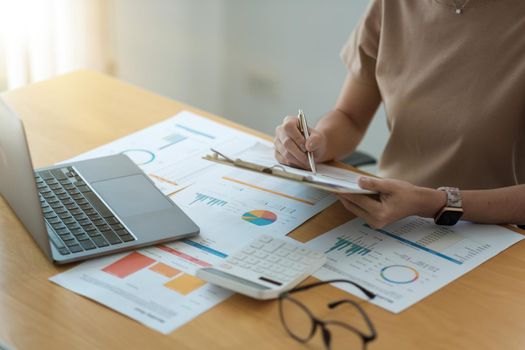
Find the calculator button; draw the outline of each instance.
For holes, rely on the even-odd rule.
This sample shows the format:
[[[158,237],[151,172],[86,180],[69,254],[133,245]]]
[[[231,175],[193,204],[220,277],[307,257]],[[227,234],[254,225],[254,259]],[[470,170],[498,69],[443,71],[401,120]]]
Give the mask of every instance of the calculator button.
[[[285,249],[291,252],[295,251],[298,248],[294,245],[289,243],[285,244],[281,249]]]
[[[274,240],[269,243],[265,245],[262,249],[264,251],[269,252],[267,253],[272,253],[282,246],[285,243],[278,241]]]
[[[277,266],[274,266],[272,267],[272,271],[275,272],[279,273],[284,272],[285,269],[283,267],[279,266],[275,265]]]
[[[255,253],[255,249],[249,247],[242,250],[242,252],[246,254],[250,254],[248,255]]]
[[[256,257],[262,259],[266,258],[268,255],[268,254],[261,251],[257,251],[254,255]]]
[[[250,247],[256,249],[261,249],[264,245],[264,243],[260,242],[254,242],[250,244]]]
[[[291,267],[293,269],[297,271],[303,271],[304,269],[304,265],[298,263],[294,263]]]
[[[272,238],[268,236],[262,236],[259,238],[259,242],[260,241],[264,243],[268,243],[272,241]]]
[[[272,255],[268,257],[267,260],[272,263],[275,263],[279,261],[280,259],[280,258],[274,255]]]
[[[292,253],[287,257],[291,260],[295,261],[299,261],[301,259],[301,255],[300,255],[296,253]]]
[[[247,263],[250,264],[254,265],[258,263],[260,261],[256,258],[252,257],[248,257],[246,260]]]
[[[284,267],[291,267],[293,263],[291,261],[282,259],[279,263],[279,265],[283,266]]]
[[[298,253],[303,255],[307,255],[309,253],[309,249],[305,248],[299,248],[295,251]]]
[[[233,268],[233,266],[227,263],[221,263],[223,264],[219,265],[221,268],[229,270]]]
[[[237,258],[239,260],[244,260],[247,256],[247,255],[243,253],[239,253],[234,257]]]
[[[300,261],[302,263],[306,265],[309,265],[315,262],[315,260],[308,257],[302,257]]]
[[[267,261],[264,261],[264,260],[260,262],[259,265],[261,267],[266,269],[270,268],[271,265],[272,267],[272,264]]]
[[[255,267],[253,270],[256,272],[260,273],[264,273],[265,271],[265,269],[259,266]]]
[[[281,257],[285,257],[291,253],[287,250],[281,249],[275,253],[276,255]]]

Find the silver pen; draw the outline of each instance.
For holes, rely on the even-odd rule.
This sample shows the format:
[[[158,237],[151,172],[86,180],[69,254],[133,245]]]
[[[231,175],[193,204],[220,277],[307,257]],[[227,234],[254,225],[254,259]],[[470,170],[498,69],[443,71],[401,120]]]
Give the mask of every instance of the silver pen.
[[[304,114],[302,110],[299,110],[298,112],[299,128],[301,132],[304,136],[306,141],[310,136],[309,133],[308,125]],[[306,152],[308,157],[310,167],[313,174],[317,174],[316,169],[314,158],[314,156],[312,152]]]

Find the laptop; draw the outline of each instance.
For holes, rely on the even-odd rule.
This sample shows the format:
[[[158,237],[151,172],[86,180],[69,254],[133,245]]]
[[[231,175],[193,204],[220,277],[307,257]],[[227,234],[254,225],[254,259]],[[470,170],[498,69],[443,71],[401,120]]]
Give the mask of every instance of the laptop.
[[[47,257],[55,263],[62,264],[193,236],[199,234],[199,228],[188,216],[161,192],[136,164],[123,154],[75,162],[34,170],[32,163],[22,122],[0,98],[0,193]]]

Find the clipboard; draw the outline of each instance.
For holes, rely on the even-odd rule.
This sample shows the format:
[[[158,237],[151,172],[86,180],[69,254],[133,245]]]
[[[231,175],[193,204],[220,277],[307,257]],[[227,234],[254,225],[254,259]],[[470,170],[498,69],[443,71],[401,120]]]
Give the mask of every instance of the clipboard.
[[[267,166],[229,157],[218,151],[212,148],[212,153],[203,157],[203,159],[217,163],[267,175],[304,184],[311,187],[338,194],[352,193],[359,194],[372,194],[377,193],[371,191],[355,188],[346,187],[331,183],[329,178],[327,177],[326,181],[319,180],[319,176],[306,176],[290,172],[280,165]]]

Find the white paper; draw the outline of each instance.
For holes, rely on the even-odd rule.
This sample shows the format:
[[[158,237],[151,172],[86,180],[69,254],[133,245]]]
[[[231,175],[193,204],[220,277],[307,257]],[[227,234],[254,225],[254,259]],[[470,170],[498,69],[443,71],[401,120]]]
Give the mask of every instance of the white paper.
[[[247,162],[269,167],[278,167],[283,168],[286,172],[303,176],[312,181],[336,187],[340,190],[343,190],[348,193],[374,193],[370,191],[361,189],[357,182],[358,178],[361,174],[349,170],[323,164],[316,164],[317,174],[314,175],[311,171],[286,166],[278,163],[274,156],[274,147],[270,145],[259,142],[236,155],[228,152],[229,150],[224,147],[216,147],[215,149],[232,159],[240,159]]]
[[[490,225],[483,225],[461,222],[452,227],[440,226],[435,225],[432,220],[415,217],[409,217],[380,230],[371,229],[360,219],[354,219],[306,243],[309,248],[323,251],[327,254],[328,262],[313,275],[322,280],[338,278],[348,279],[359,284],[377,294],[376,298],[370,302],[396,313],[400,312],[486,261],[510,246],[523,239],[523,236],[500,226]],[[342,284],[334,285],[360,297],[366,298],[356,288]]]
[[[128,156],[154,181],[156,185],[164,194],[169,195],[178,191],[195,182],[214,165],[202,159],[212,147],[221,147],[229,150],[234,153],[240,152],[257,142],[265,143],[264,140],[234,129],[187,111],[184,111],[166,120],[145,129],[102,146],[67,161],[76,161],[122,153]]]
[[[211,175],[205,178],[200,182],[176,194],[172,199],[201,229],[199,236],[189,239],[189,241],[208,247],[227,255],[231,254],[241,244],[245,244],[263,234],[272,235],[282,238],[310,218],[323,210],[337,200],[330,193],[322,191],[300,184],[290,182],[243,170],[226,167],[221,167],[221,176]]]
[[[96,301],[164,334],[169,333],[226,299],[234,293],[199,280],[195,277],[179,270],[179,264],[183,259],[164,247],[164,249],[152,248],[115,255],[85,262],[72,269],[50,278],[50,280],[65,288]],[[190,260],[186,259],[187,264],[191,264]]]

